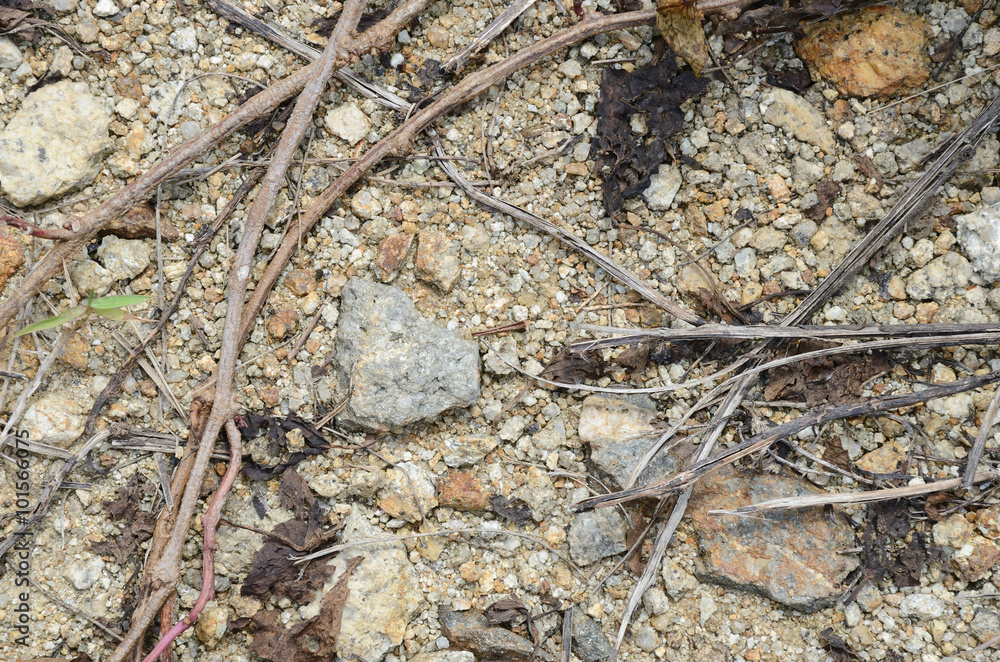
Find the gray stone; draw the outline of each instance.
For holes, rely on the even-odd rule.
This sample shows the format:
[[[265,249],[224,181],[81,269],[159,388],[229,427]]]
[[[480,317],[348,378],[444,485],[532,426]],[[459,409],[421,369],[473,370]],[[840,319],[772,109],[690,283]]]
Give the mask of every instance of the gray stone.
[[[330,133],[346,141],[353,146],[366,137],[371,129],[371,123],[367,115],[354,103],[346,103],[332,110],[327,114],[324,121],[327,129]]]
[[[584,401],[579,421],[579,438],[590,445],[590,463],[593,469],[603,477],[610,479],[616,488],[624,488],[632,471],[659,433],[653,424],[657,417],[655,406],[650,399],[591,396]],[[675,474],[681,467],[686,458],[682,453],[673,450],[658,453],[639,476],[635,484],[641,485]]]
[[[20,65],[22,58],[22,52],[14,42],[9,37],[0,37],[0,69],[15,69]]]
[[[982,207],[971,213],[955,217],[957,224],[957,237],[963,253],[969,260],[972,266],[987,285],[1000,279],[1000,205],[995,204]]]
[[[349,403],[338,419],[343,424],[371,430],[398,429],[418,421],[433,418],[447,409],[470,406],[479,398],[479,357],[477,343],[461,337],[422,318],[412,303],[399,288],[379,284],[355,277],[343,289],[336,345],[340,382],[345,394],[353,379]]]
[[[181,52],[192,53],[198,51],[198,45],[196,29],[192,26],[186,26],[175,29],[169,36],[169,42],[171,46]]]
[[[79,293],[88,295],[92,292],[97,296],[102,296],[108,293],[115,280],[112,273],[98,263],[88,259],[75,262],[70,265],[70,273]]]
[[[106,269],[111,273],[112,277],[118,280],[134,278],[143,272],[150,264],[150,247],[143,240],[133,240],[121,239],[113,235],[109,235],[104,237],[97,252]]]
[[[411,658],[410,662],[475,662],[475,657],[472,652],[464,651],[452,651],[443,651],[423,653]]]
[[[438,505],[435,487],[425,469],[412,462],[401,462],[386,471],[387,478],[379,494],[378,504],[380,508],[392,517],[411,522],[420,522],[423,518],[423,514],[427,514]]]
[[[86,590],[92,587],[100,578],[105,566],[105,562],[99,557],[91,557],[84,560],[72,563],[68,565],[65,572],[65,576],[73,585],[78,590]]]
[[[459,612],[453,611],[445,607],[439,607],[439,618],[442,631],[452,646],[472,652],[477,658],[492,659],[526,660],[532,657],[534,646],[530,641],[502,627],[490,626],[483,613],[475,609]]]
[[[1000,634],[1000,616],[995,610],[984,608],[977,608],[975,612],[972,620],[969,624],[969,629],[974,636],[981,642],[987,641]]]
[[[640,649],[646,652],[651,652],[656,648],[658,641],[658,637],[656,631],[651,627],[647,625],[638,628],[636,632],[634,642]]]
[[[605,557],[624,552],[627,548],[625,543],[626,529],[622,516],[614,508],[604,508],[578,514],[570,525],[567,537],[571,556],[574,562],[582,566],[591,564]]]
[[[612,652],[612,646],[599,624],[581,611],[574,610],[572,639],[573,647],[572,652],[583,662],[604,662]]]
[[[365,558],[349,578],[349,593],[344,608],[338,644],[338,657],[345,662],[378,662],[389,650],[402,642],[409,621],[425,604],[418,576],[408,559],[405,547],[399,542],[388,542],[383,545],[366,545],[362,548],[343,552],[333,563],[338,572],[326,583],[325,591],[333,587],[346,565],[347,560],[359,555]],[[342,538],[345,542],[390,537],[380,529],[370,524],[370,511],[355,504],[345,520]],[[322,597],[310,606],[317,609]]]
[[[803,98],[788,90],[780,88],[772,88],[763,101],[769,105],[764,116],[766,122],[785,129],[800,141],[809,143],[818,147],[828,154],[835,153],[836,142],[823,114]]]
[[[658,173],[651,176],[649,187],[643,192],[650,210],[668,210],[681,186],[682,180],[680,169],[675,165],[664,165],[660,166]]]
[[[112,117],[104,104],[90,93],[87,84],[63,81],[40,88],[25,98],[20,109],[0,134],[0,189],[18,207],[34,205],[90,184],[100,172],[105,154],[113,148],[107,132]]]
[[[932,260],[925,266],[915,271],[907,278],[906,292],[910,297],[923,300],[930,299],[944,300],[955,294],[957,290],[963,288],[967,285],[972,274],[972,269],[967,259],[956,252],[948,252]]]
[[[669,596],[675,599],[679,599],[691,591],[698,587],[698,582],[695,577],[679,566],[675,561],[665,558],[661,572],[664,584],[664,588]]]
[[[495,436],[460,436],[448,438],[444,442],[444,446],[441,450],[443,460],[448,467],[455,467],[473,465],[479,462],[499,444]]]
[[[489,342],[491,348],[487,349],[483,357],[485,369],[491,373],[500,376],[505,376],[515,372],[513,366],[520,367],[517,344],[514,338],[506,336],[498,340]]]
[[[818,509],[796,509],[758,513],[752,517],[720,516],[710,513],[714,510],[730,510],[772,499],[797,497],[821,493],[818,489],[800,479],[780,476],[746,473],[727,468],[705,476],[696,485],[687,511],[698,534],[704,569],[703,580],[758,593],[789,607],[810,613],[834,604],[843,591],[842,581],[859,565],[856,557],[841,552],[856,545],[854,533],[843,513]]]
[[[945,604],[943,600],[937,596],[921,594],[911,594],[904,597],[901,602],[899,608],[900,617],[909,618],[915,618],[921,620],[932,620],[942,616],[945,609]]]

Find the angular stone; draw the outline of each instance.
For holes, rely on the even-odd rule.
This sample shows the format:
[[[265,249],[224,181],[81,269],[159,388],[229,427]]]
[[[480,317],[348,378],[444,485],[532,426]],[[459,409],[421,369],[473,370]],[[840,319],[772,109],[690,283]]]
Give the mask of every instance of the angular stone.
[[[988,285],[1000,279],[1000,205],[994,204],[985,206],[968,214],[956,216],[958,239],[963,253],[969,260],[972,266]]]
[[[448,292],[454,287],[461,274],[461,267],[457,257],[457,253],[455,243],[445,236],[438,233],[423,230],[419,235],[415,265],[420,278],[435,285],[443,291]]]
[[[409,621],[420,609],[424,602],[418,576],[408,559],[405,547],[399,542],[390,542],[384,544],[370,545],[344,552],[333,562],[338,572],[325,585],[324,590],[332,588],[345,567],[347,560],[359,555],[365,558],[349,578],[349,592],[344,609],[338,643],[338,657],[345,662],[378,662],[389,650],[402,642]],[[355,504],[345,521],[342,537],[344,542],[391,537],[370,523],[370,511]]]
[[[499,444],[495,436],[459,436],[446,439],[442,451],[442,459],[448,467],[456,467],[474,465],[480,461]]]
[[[606,557],[624,552],[627,548],[625,544],[626,528],[623,518],[614,508],[604,508],[576,515],[569,529],[568,539],[571,557],[575,563],[582,566],[589,565]]]
[[[921,620],[932,620],[943,615],[945,608],[945,604],[942,599],[934,595],[916,594],[911,594],[904,597],[899,606],[899,612],[901,617],[908,618],[915,618]]]
[[[475,662],[475,656],[471,653],[467,651],[439,651],[419,654],[411,659],[411,662]]]
[[[332,134],[346,141],[353,146],[366,137],[371,129],[371,123],[367,115],[354,103],[346,103],[330,111],[325,118],[325,126]]]
[[[505,376],[515,372],[514,366],[520,367],[517,344],[515,339],[509,336],[493,340],[486,338],[491,348],[486,350],[483,356],[484,366],[490,373],[500,376]]]
[[[453,611],[446,607],[439,607],[439,618],[442,631],[453,647],[469,651],[476,655],[477,659],[527,660],[531,658],[534,648],[530,641],[502,627],[488,625],[484,614],[478,610],[472,609],[461,612]]]
[[[293,270],[286,275],[284,281],[284,285],[294,296],[301,297],[305,296],[316,289],[315,275],[314,272],[306,270]]]
[[[86,417],[82,415],[85,410],[79,398],[68,393],[53,392],[45,394],[27,409],[24,415],[22,425],[31,440],[63,447],[74,441],[83,433]]]
[[[930,261],[926,266],[914,271],[908,278],[906,290],[911,298],[924,300],[933,298],[939,301],[943,301],[951,297],[959,290],[966,287],[972,274],[971,266],[966,258],[955,252],[950,251]]]
[[[396,233],[389,235],[379,244],[375,260],[375,265],[378,271],[380,279],[384,282],[389,282],[394,279],[398,271],[402,267],[403,263],[413,241],[413,235],[408,233]]]
[[[340,423],[371,430],[398,429],[417,421],[432,418],[448,409],[472,405],[479,396],[479,360],[477,343],[467,340],[422,318],[412,303],[400,289],[353,277],[343,289],[338,332],[336,342],[340,384],[345,394],[353,380],[350,399],[344,412],[338,418]]]
[[[23,207],[37,204],[92,183],[101,170],[104,156],[113,148],[108,133],[111,117],[103,102],[91,95],[87,84],[62,81],[41,88],[27,96],[17,112],[0,134],[0,189],[16,206]]]
[[[765,97],[764,102],[768,104],[764,119],[769,123],[783,128],[799,140],[816,146],[828,154],[835,153],[836,142],[823,114],[802,97],[782,88],[772,88]]]
[[[0,228],[0,293],[11,276],[15,274],[24,262],[24,256],[23,247],[20,242],[8,228]]]
[[[579,438],[590,445],[590,463],[598,473],[614,482],[614,487],[624,488],[633,469],[660,433],[653,424],[658,417],[652,400],[636,398],[616,398],[604,396],[590,396],[584,401],[579,420]],[[642,485],[675,474],[687,459],[687,454],[671,450],[658,453],[640,475],[635,484]]]
[[[392,517],[412,522],[418,522],[434,508],[438,505],[435,488],[425,470],[412,462],[403,462],[389,468],[386,473],[387,478],[378,498],[379,507]]]
[[[114,277],[110,272],[98,263],[88,259],[70,263],[70,274],[79,292],[88,294],[93,291],[96,296],[103,296],[107,294],[114,282]]]
[[[818,508],[763,512],[750,517],[710,515],[709,511],[719,509],[727,510],[772,499],[818,494],[819,490],[801,480],[771,475],[753,475],[726,468],[707,476],[697,483],[688,510],[699,536],[699,546],[705,567],[703,580],[756,592],[787,606],[803,611],[812,612],[834,604],[843,590],[841,583],[859,563],[854,556],[841,554],[842,550],[855,547],[855,535],[842,513]]]
[[[928,79],[930,62],[927,56],[929,29],[925,19],[904,12],[894,7],[882,6],[839,15],[805,28],[806,36],[796,43],[796,53],[819,75],[835,84],[841,93],[848,96],[879,96],[885,98],[918,89]]]
[[[466,470],[448,471],[439,481],[438,490],[439,505],[461,511],[483,511],[490,505],[489,499],[480,482],[472,471]]]
[[[599,623],[586,615],[580,610],[574,610],[573,618],[572,651],[582,662],[604,662],[612,652],[612,646]]]
[[[650,210],[668,210],[682,184],[682,177],[680,169],[675,165],[664,165],[660,166],[657,173],[651,176],[649,185],[643,194]]]
[[[150,246],[140,240],[131,240],[121,239],[116,236],[110,235],[104,237],[98,249],[98,256],[115,280],[130,279],[142,273],[150,265]]]
[[[994,542],[979,535],[973,535],[968,542],[954,553],[951,560],[952,565],[961,578],[969,582],[977,581],[990,571],[995,563],[1000,559],[1000,548]]]

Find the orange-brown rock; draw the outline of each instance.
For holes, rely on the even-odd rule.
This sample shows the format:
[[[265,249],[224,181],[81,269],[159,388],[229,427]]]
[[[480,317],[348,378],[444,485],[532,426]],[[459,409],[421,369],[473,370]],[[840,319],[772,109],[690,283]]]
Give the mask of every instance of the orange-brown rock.
[[[276,340],[280,340],[285,338],[296,331],[298,327],[298,316],[296,311],[292,309],[284,308],[272,314],[267,320],[266,325],[268,331],[271,337]]]
[[[833,83],[843,95],[862,97],[874,96],[889,97],[916,89],[928,79],[930,63],[927,53],[929,28],[924,18],[904,12],[897,8],[881,6],[865,9],[856,13],[839,15],[806,28],[806,35],[796,43],[796,52],[818,76]]]
[[[316,289],[315,277],[313,272],[305,270],[295,270],[288,273],[285,278],[284,283],[285,287],[294,295],[300,297],[304,296]]]
[[[472,471],[461,470],[448,472],[438,483],[438,500],[440,505],[462,511],[478,511],[485,510],[489,504],[488,498],[481,484]]]
[[[13,232],[5,227],[0,227],[0,291],[2,291],[8,279],[15,274],[24,262],[24,254],[22,245]]]
[[[378,246],[375,262],[380,278],[384,282],[390,282],[401,267],[413,241],[413,235],[408,233],[395,233],[387,236]]]

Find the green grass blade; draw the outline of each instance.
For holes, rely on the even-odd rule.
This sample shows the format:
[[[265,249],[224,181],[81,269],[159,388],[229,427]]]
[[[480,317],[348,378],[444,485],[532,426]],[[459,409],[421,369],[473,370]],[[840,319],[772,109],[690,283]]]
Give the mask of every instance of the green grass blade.
[[[56,327],[68,322],[72,321],[79,317],[86,309],[82,306],[78,306],[69,310],[64,313],[41,321],[25,327],[16,333],[15,337]]]
[[[148,297],[140,295],[118,295],[116,296],[108,296],[95,299],[88,303],[88,307],[92,310],[98,311],[121,308],[146,302]]]

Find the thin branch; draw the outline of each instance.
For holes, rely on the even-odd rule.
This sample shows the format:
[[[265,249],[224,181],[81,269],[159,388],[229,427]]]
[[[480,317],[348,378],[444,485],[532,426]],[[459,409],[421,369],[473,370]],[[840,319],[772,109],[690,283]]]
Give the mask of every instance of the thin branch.
[[[998,409],[1000,409],[1000,387],[995,392],[985,415],[973,446],[968,456],[962,485],[966,489],[971,489],[975,480],[977,467],[980,462],[993,426],[996,421]]]
[[[465,47],[445,60],[441,65],[442,70],[451,73],[458,73],[469,58],[490,43],[514,21],[530,7],[537,0],[514,0],[504,11],[491,22],[483,32],[476,37]]]

